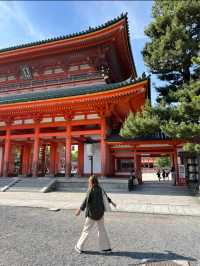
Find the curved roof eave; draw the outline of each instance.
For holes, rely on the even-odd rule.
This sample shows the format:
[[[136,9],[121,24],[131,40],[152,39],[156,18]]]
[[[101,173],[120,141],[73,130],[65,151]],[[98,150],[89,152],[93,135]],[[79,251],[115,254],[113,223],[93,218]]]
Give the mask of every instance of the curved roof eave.
[[[46,48],[48,44],[53,43],[59,43],[59,41],[71,40],[77,37],[85,36],[92,33],[97,33],[102,30],[108,28],[108,27],[113,25],[124,19],[125,19],[125,27],[127,35],[128,47],[128,52],[129,54],[132,67],[135,77],[137,77],[137,74],[135,65],[131,48],[130,37],[128,19],[127,13],[122,13],[121,15],[99,26],[95,27],[89,27],[87,30],[66,35],[48,39],[33,42],[15,46],[8,47],[6,48],[0,49],[0,57],[1,59],[1,55],[5,57],[5,54],[10,55],[9,51],[10,52],[14,52],[21,49],[24,51],[29,48],[38,47],[38,48],[42,47]]]
[[[69,98],[74,98],[78,96],[90,96],[106,92],[115,91],[119,89],[125,88],[131,85],[135,85],[144,82],[148,82],[147,78],[140,78],[134,81],[125,81],[112,84],[98,85],[83,87],[73,88],[69,89],[58,89],[49,91],[41,92],[34,92],[21,95],[17,95],[2,97],[0,97],[0,111],[2,106],[12,106],[16,104],[28,103],[39,101],[51,100],[56,99],[66,98],[71,97]]]
[[[99,26],[95,27],[89,27],[87,30],[78,32],[71,34],[60,36],[52,38],[46,39],[39,41],[32,42],[23,44],[0,49],[0,53],[8,52],[11,51],[19,49],[25,48],[42,45],[46,44],[63,40],[71,39],[77,37],[91,33],[94,33],[106,28],[118,22],[123,19],[127,18],[127,13],[123,14],[123,12],[121,15]]]

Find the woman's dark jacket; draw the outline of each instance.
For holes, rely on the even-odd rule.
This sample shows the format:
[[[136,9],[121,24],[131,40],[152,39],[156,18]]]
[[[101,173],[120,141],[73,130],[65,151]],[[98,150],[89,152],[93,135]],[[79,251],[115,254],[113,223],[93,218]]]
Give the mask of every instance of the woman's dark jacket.
[[[89,190],[86,196],[86,197],[81,205],[80,209],[83,211],[86,209],[85,216],[90,218],[94,220],[98,220],[101,219],[104,214],[105,209],[104,208],[103,198],[102,194],[102,190],[100,186],[95,186],[90,190]],[[111,199],[106,195],[109,202],[110,203],[111,203]],[[104,191],[103,192],[104,194]]]

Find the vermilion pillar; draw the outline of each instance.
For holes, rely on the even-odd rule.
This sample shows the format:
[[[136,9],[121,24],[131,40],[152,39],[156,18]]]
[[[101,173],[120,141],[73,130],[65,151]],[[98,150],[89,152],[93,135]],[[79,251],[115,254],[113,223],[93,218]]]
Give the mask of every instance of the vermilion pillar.
[[[28,151],[27,154],[28,152],[27,165],[27,173],[29,176],[32,172],[32,168],[33,156],[33,149],[32,145],[28,145],[29,147]]]
[[[137,164],[137,160],[136,151],[134,147],[134,167],[135,175],[137,175],[137,169],[138,171],[137,167],[138,169]]]
[[[106,140],[105,142],[106,134],[106,120],[104,116],[101,121],[101,141],[100,145],[101,145],[100,149],[101,165],[101,174],[104,178],[107,174],[106,169],[106,153],[107,155],[106,148],[107,148],[106,145]]]
[[[21,176],[22,172],[23,160],[23,156],[24,150],[23,146],[20,146],[20,166],[19,173]]]
[[[11,133],[10,129],[7,129],[6,134],[5,143],[4,156],[3,171],[3,175],[4,177],[8,176],[9,172],[9,163],[10,159],[11,145],[11,141],[10,137]]]
[[[72,144],[71,135],[71,125],[69,124],[67,124],[66,131],[66,135],[65,152],[65,175],[66,177],[70,177],[71,175],[71,142]]]
[[[137,156],[136,162],[137,160],[137,168],[138,178],[139,184],[142,184],[142,171],[141,166],[142,168],[141,159],[141,155],[137,155],[136,158]]]
[[[84,143],[79,143],[78,148],[78,174],[79,176],[83,176],[84,170]]]
[[[4,147],[0,146],[0,176],[4,175],[3,174],[3,148]]]
[[[173,153],[170,153],[170,157],[171,165],[169,166],[173,167],[174,165],[174,160],[173,156],[174,158]]]
[[[39,127],[36,127],[35,129],[34,144],[33,155],[32,170],[32,175],[33,177],[37,177],[38,166],[39,150],[39,131],[40,131]]]
[[[139,184],[142,184],[142,178],[141,163],[141,156],[135,153],[137,152],[134,150],[134,166],[135,174],[138,179]]]
[[[177,181],[179,177],[178,163],[177,154],[176,146],[174,147],[173,156],[174,160],[174,164],[176,175],[175,186],[177,183]]]

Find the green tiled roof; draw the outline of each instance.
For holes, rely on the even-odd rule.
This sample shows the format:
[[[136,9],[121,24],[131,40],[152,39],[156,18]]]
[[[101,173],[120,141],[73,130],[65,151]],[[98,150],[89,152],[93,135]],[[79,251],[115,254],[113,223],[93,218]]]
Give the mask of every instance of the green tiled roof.
[[[108,136],[106,140],[109,142],[120,142],[124,141],[122,142],[131,141],[138,141],[153,140],[151,141],[156,140],[168,140],[170,139],[167,135],[162,132],[158,132],[157,134],[154,134],[146,136],[130,137],[123,137],[118,134],[115,134]]]
[[[81,87],[66,88],[58,89],[53,89],[49,91],[38,92],[34,92],[23,94],[15,95],[0,97],[0,105],[5,104],[24,102],[32,101],[43,100],[58,98],[73,96],[89,94],[101,92],[118,89],[119,88],[124,87],[128,85],[135,84],[142,81],[147,80],[146,76],[145,78],[140,78],[134,81],[128,80],[121,82],[110,84],[103,84]]]
[[[0,53],[4,52],[18,49],[23,48],[30,47],[38,45],[44,44],[61,40],[69,39],[75,37],[90,33],[103,29],[125,18],[128,24],[127,15],[127,13],[123,14],[123,12],[121,15],[97,27],[89,27],[87,30],[66,35],[48,39],[43,40],[29,43],[24,44],[15,46],[13,46],[6,48],[0,49]],[[128,31],[128,26],[127,29]]]

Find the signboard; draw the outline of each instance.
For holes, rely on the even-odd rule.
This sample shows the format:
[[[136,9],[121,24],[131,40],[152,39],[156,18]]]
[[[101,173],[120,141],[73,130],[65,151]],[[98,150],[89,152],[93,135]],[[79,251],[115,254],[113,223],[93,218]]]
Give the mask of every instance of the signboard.
[[[21,75],[24,80],[28,80],[33,78],[32,77],[31,69],[28,65],[24,65],[20,67],[20,69]]]
[[[185,166],[183,164],[179,164],[181,165],[178,165],[179,173],[179,178],[185,178]]]

